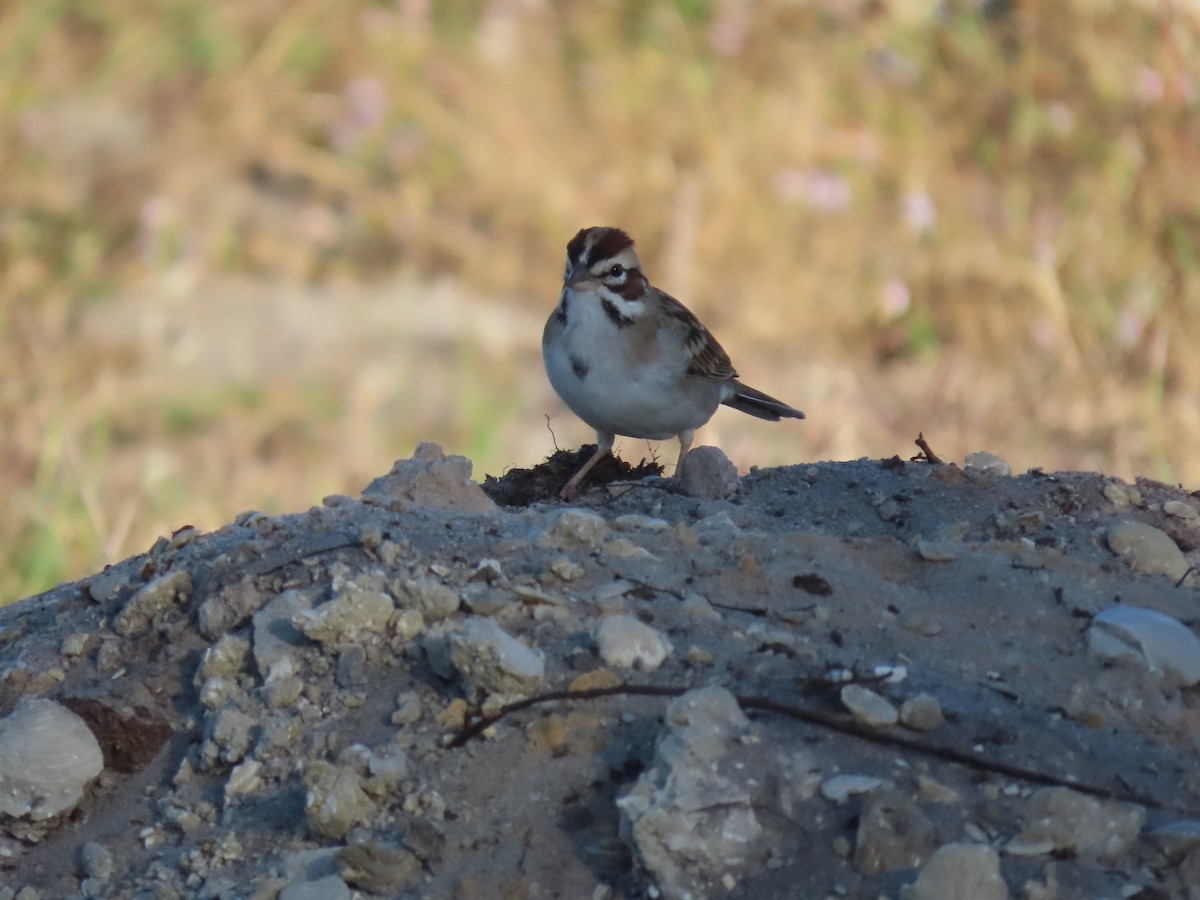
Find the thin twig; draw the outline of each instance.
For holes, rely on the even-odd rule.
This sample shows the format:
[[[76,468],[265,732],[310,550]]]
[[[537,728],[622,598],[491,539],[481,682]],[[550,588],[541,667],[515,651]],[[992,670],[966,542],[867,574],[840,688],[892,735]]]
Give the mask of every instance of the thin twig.
[[[925,439],[922,432],[919,432],[918,436],[914,442],[922,452],[911,459],[915,462],[922,461],[934,464],[945,464],[943,460],[934,453]]]
[[[740,708],[773,713],[843,734],[876,745],[898,747],[977,771],[1036,784],[1066,788],[1100,798],[1136,803],[1158,810],[1172,810],[1195,816],[1196,811],[1166,803],[1132,790],[1115,790],[1011,764],[981,758],[975,754],[876,729],[842,716],[807,707],[794,706],[758,696],[735,695]],[[679,687],[623,684],[618,686],[577,691],[556,691],[516,701],[465,726],[448,744],[448,748],[460,748],[510,714],[539,705],[561,701],[582,701],[617,696],[677,697],[687,692],[691,687]]]
[[[1189,574],[1199,571],[1195,566],[1189,566],[1188,568],[1178,580],[1175,585],[1177,588],[1183,585]]]

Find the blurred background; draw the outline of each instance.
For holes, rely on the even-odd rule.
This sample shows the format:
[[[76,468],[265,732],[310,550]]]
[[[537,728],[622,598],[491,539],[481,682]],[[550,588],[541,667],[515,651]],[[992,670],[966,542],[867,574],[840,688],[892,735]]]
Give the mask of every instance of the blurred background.
[[[1111,0],[613,0],[12,0],[0,8],[0,603],[91,572],[186,524],[215,529],[243,510],[300,511],[332,492],[355,492],[426,438],[473,459],[478,479],[593,439],[551,394],[540,365],[540,328],[558,298],[566,242],[581,225],[620,224],[636,237],[649,277],[695,310],[721,339],[746,381],[807,411],[807,422],[772,425],[721,410],[697,440],[721,445],[741,467],[911,453],[918,430],[948,460],[985,448],[1024,468],[1081,468],[1200,486],[1200,29],[1195,1]],[[617,447],[632,463],[655,454],[673,464],[676,447],[623,439]]]

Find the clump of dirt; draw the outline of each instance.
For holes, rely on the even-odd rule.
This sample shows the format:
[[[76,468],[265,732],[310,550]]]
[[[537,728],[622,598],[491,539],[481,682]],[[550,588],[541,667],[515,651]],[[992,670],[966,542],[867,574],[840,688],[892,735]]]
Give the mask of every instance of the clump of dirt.
[[[574,451],[558,449],[541,463],[527,469],[521,468],[511,469],[499,477],[487,475],[482,485],[484,491],[496,504],[507,507],[526,507],[535,503],[555,500],[563,486],[587,461],[595,451],[597,445],[591,444]],[[663,475],[664,467],[656,461],[643,459],[635,466],[610,453],[595,465],[584,480],[583,489],[620,481],[635,481],[646,477]]]

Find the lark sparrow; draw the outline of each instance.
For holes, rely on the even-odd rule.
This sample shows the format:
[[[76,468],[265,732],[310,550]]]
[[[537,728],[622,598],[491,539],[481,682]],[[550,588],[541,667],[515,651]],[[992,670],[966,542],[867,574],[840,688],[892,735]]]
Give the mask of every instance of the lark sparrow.
[[[559,303],[545,325],[542,342],[544,363],[551,385],[574,413],[597,431],[597,451],[561,490],[560,497],[571,500],[584,476],[611,449],[616,435],[656,440],[677,437],[681,445],[676,471],[691,447],[695,430],[707,422],[721,403],[762,419],[805,418],[804,413],[739,382],[727,353],[699,321],[681,302],[652,286],[642,270],[632,239],[622,230],[610,227],[593,227],[580,230],[567,246],[566,270]]]

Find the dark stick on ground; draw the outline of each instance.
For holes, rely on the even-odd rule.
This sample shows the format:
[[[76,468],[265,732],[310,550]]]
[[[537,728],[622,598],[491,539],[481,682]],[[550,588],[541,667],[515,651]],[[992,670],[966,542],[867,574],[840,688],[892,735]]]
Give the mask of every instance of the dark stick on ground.
[[[1162,803],[1154,798],[1126,789],[1111,789],[999,761],[983,759],[972,753],[873,728],[842,716],[808,707],[800,707],[752,695],[735,695],[739,706],[746,710],[754,709],[781,715],[878,745],[899,747],[979,771],[1042,785],[1065,788],[1104,799],[1135,803],[1156,809],[1169,809],[1195,816],[1197,811]],[[683,695],[690,688],[682,687],[625,684],[611,687],[574,691],[555,691],[511,703],[466,725],[447,745],[452,749],[461,748],[510,714],[542,704],[563,701],[581,701],[616,696],[642,696],[675,697]]]
[[[923,435],[920,431],[915,441],[915,443],[922,452],[911,458],[915,462],[926,462],[941,465],[946,463],[933,452]]]

